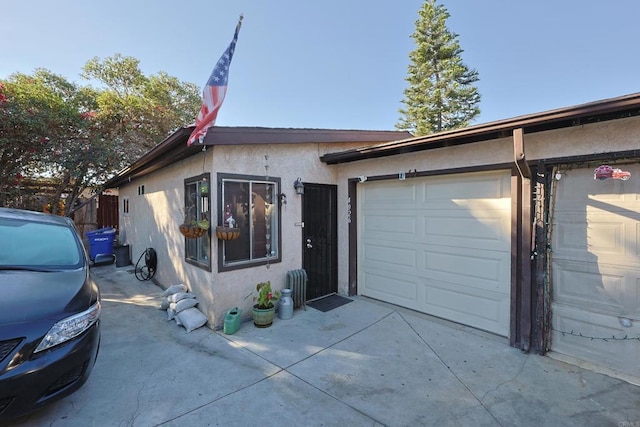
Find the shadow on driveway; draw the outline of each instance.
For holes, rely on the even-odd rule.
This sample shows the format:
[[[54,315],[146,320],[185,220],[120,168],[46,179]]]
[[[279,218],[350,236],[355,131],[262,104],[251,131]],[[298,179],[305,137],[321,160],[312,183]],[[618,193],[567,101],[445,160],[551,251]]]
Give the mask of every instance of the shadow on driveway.
[[[162,289],[150,282],[139,282],[125,267],[106,266],[93,269],[103,295],[102,344],[98,361],[88,382],[76,393],[33,414],[14,421],[10,426],[244,426],[260,421],[262,425],[348,426],[421,426],[425,425],[514,426],[562,425],[567,426],[640,425],[640,387],[548,358],[524,353],[509,346],[506,339],[358,296],[353,302],[324,313],[311,308],[295,311],[292,320],[275,319],[272,327],[261,330],[246,322],[233,336],[204,327],[189,333],[166,318],[166,313],[158,309]]]

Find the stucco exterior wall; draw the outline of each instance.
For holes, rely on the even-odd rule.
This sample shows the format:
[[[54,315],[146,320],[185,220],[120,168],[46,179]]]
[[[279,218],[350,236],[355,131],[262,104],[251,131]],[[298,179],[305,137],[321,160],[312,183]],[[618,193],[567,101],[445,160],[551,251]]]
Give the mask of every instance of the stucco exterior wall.
[[[527,160],[532,160],[556,157],[562,157],[633,150],[640,149],[640,117],[635,117],[621,119],[555,130],[528,135],[524,137]]]
[[[125,231],[126,243],[131,244],[132,258],[134,264],[147,247],[153,247],[158,253],[158,267],[154,280],[163,287],[184,282],[200,301],[199,308],[208,316],[210,328],[221,328],[227,310],[234,307],[240,307],[245,319],[250,317],[255,285],[260,282],[270,280],[274,290],[284,289],[287,270],[302,268],[301,196],[295,194],[293,183],[300,176],[304,182],[327,184],[337,184],[337,170],[322,163],[318,158],[328,152],[357,148],[363,145],[351,143],[337,144],[328,144],[229,145],[208,147],[206,151],[120,187],[120,196],[130,198],[130,211],[128,215],[121,214],[121,228]],[[212,271],[207,271],[185,262],[184,249],[184,238],[177,228],[183,219],[184,179],[206,173],[211,173],[211,210],[212,228],[216,225],[219,206],[217,198],[217,173],[224,173],[275,177],[281,179],[281,191],[287,195],[287,203],[281,207],[281,237],[282,245],[281,262],[218,273],[218,241],[213,234],[211,245]],[[138,195],[139,185],[145,185],[145,195]]]
[[[210,288],[215,291],[214,314],[218,327],[227,309],[239,306],[248,318],[253,303],[252,296],[256,284],[263,281],[271,281],[273,289],[283,289],[285,285],[287,271],[302,268],[302,229],[300,225],[302,213],[301,197],[295,194],[293,183],[300,176],[303,181],[326,184],[337,184],[337,177],[335,171],[320,162],[319,157],[330,149],[326,145],[310,144],[298,145],[232,146],[218,146],[214,147],[212,170],[222,173],[227,173],[276,177],[281,179],[281,191],[287,195],[287,204],[281,206],[281,221],[282,261],[278,263],[213,274],[214,282]],[[216,264],[213,270],[217,270],[218,240],[213,240],[213,253],[216,257]],[[216,202],[216,215],[218,206]]]
[[[255,284],[269,279],[275,289],[283,289],[287,270],[302,268],[301,197],[295,194],[292,183],[299,177],[305,182],[338,185],[338,293],[348,295],[348,208],[348,179],[363,176],[379,176],[411,171],[432,171],[490,165],[509,164],[513,162],[513,141],[511,136],[488,141],[328,166],[319,160],[323,154],[367,146],[361,143],[246,145],[209,146],[204,152],[120,187],[120,197],[128,197],[130,201],[130,214],[121,214],[120,223],[135,262],[147,247],[153,247],[158,252],[158,268],[155,280],[163,287],[183,282],[199,297],[200,308],[209,318],[209,327],[221,328],[226,310],[237,306],[242,310],[244,319],[249,318]],[[282,206],[281,237],[282,245],[281,262],[218,273],[218,240],[213,236],[211,244],[212,272],[207,271],[184,262],[184,239],[177,227],[183,221],[184,179],[205,173],[211,173],[211,210],[212,226],[216,226],[219,204],[214,186],[218,172],[223,173],[277,177],[281,179],[281,191],[287,195],[287,204]],[[635,117],[525,135],[525,152],[528,160],[542,159],[640,149],[640,118]],[[145,185],[145,195],[137,195],[139,185]]]
[[[126,237],[126,243],[130,244],[133,263],[136,263],[147,247],[155,248],[158,258],[158,267],[154,280],[165,287],[175,284],[208,280],[208,273],[203,270],[192,271],[192,267],[184,262],[184,238],[178,227],[184,219],[184,179],[201,174],[204,156],[210,157],[208,153],[203,153],[203,157],[197,156],[170,166],[120,187],[120,198],[129,197],[129,214],[120,213],[120,226]],[[204,295],[198,295],[204,308],[210,305],[209,299]],[[144,185],[144,194],[138,196],[138,187]]]

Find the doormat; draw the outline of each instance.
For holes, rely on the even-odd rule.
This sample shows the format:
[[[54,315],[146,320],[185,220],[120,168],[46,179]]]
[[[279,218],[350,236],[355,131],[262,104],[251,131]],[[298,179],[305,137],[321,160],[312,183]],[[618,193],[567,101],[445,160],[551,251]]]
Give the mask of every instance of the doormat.
[[[334,294],[330,296],[326,297],[313,301],[307,303],[307,305],[318,310],[323,312],[327,312],[333,309],[348,303],[352,302],[354,300]]]

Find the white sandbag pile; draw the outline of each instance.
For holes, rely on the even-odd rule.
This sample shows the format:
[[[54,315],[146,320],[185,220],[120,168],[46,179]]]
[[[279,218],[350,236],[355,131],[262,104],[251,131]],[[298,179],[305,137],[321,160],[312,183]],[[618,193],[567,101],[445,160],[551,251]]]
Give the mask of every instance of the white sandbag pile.
[[[175,320],[178,325],[182,326],[189,332],[205,325],[207,321],[207,317],[195,306],[199,303],[195,294],[189,293],[187,288],[184,284],[172,285],[162,293],[163,299],[159,308],[167,311],[167,321]]]

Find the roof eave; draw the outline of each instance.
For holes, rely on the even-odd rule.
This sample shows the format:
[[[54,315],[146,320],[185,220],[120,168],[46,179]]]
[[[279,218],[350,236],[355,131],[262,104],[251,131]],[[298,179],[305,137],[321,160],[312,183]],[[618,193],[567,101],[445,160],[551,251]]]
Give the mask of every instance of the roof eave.
[[[176,161],[189,157],[202,148],[194,145],[188,147],[186,143],[194,127],[187,127],[185,128],[180,128],[129,166],[121,170],[104,184],[104,188],[115,188],[138,177],[149,173]]]
[[[640,92],[630,95],[564,108],[547,111],[443,132],[420,137],[405,139],[363,148],[325,154],[320,160],[328,164],[336,164],[426,150],[470,143],[511,136],[514,129],[523,128],[526,133],[530,133],[573,126],[589,122],[612,119],[640,114]]]
[[[201,144],[194,144],[187,147],[187,141],[195,126],[190,126],[179,129],[172,134],[129,166],[123,169],[105,183],[104,188],[115,188],[121,185],[202,151],[206,146],[225,145],[282,144],[323,143],[342,143],[352,142],[370,145],[385,141],[395,140],[411,134],[401,131],[353,130],[322,129],[238,127],[215,127],[206,136]]]

